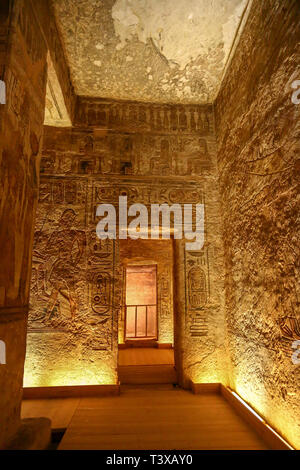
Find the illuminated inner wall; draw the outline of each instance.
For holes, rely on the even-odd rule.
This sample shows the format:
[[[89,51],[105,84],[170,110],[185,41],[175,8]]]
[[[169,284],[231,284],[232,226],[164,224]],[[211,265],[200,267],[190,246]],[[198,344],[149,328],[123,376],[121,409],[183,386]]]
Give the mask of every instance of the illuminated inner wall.
[[[158,336],[158,342],[171,345],[174,345],[174,323],[173,300],[173,291],[174,287],[173,282],[173,244],[172,240],[133,240],[129,239],[120,241],[120,258],[123,268],[123,280],[124,278],[125,270],[127,266],[140,264],[144,265],[155,266],[157,271],[157,302]],[[125,310],[123,306],[119,320],[119,341],[121,344],[124,340],[124,332]],[[125,286],[125,279],[122,284]]]
[[[131,265],[126,268],[126,291],[125,300],[126,306],[125,329],[125,339],[150,338],[157,339],[157,294],[156,265],[145,265],[143,266]]]
[[[192,204],[203,203],[205,207],[205,244],[203,249],[181,258],[178,267],[185,275],[184,283],[179,287],[184,308],[173,314],[181,317],[180,324],[181,333],[186,339],[184,347],[180,348],[180,356],[185,357],[185,386],[189,386],[189,379],[201,381],[220,381],[225,372],[224,359],[225,355],[223,302],[223,263],[213,110],[212,106],[161,106],[78,98],[74,127],[69,129],[45,127],[44,144],[41,165],[41,181],[35,233],[25,376],[25,386],[104,384],[117,382],[117,363],[118,337],[122,336],[122,321],[118,330],[118,320],[122,318],[123,278],[124,260],[131,257],[129,244],[120,257],[119,241],[100,241],[96,235],[96,207],[102,203],[118,204],[119,196],[127,195],[129,206],[134,203],[144,203],[150,212],[150,204]],[[172,300],[170,292],[172,280],[171,263],[165,263],[169,248],[164,253],[159,241],[155,240],[156,248],[161,254],[158,267],[159,342],[173,343]],[[149,253],[149,239],[138,256],[157,261],[157,256]],[[180,335],[178,331],[175,337],[175,349]]]
[[[292,82],[299,78],[300,50],[300,10],[298,1],[255,0],[250,15],[234,57],[225,77],[215,108],[218,139],[218,159],[222,208],[224,219],[224,242],[226,269],[226,315],[228,330],[230,367],[229,372],[231,386],[293,444],[300,448],[300,409],[299,405],[300,369],[291,359],[293,341],[300,339],[299,289],[299,221],[299,194],[300,106],[292,103]]]

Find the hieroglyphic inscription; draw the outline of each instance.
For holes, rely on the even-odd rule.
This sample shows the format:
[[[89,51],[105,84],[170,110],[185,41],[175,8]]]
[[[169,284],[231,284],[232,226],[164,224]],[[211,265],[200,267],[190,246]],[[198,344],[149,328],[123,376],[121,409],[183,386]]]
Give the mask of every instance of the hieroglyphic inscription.
[[[186,295],[186,322],[188,333],[191,337],[197,337],[206,336],[208,333],[208,322],[206,308],[210,297],[209,274],[208,252],[205,248],[199,252],[185,252],[185,273]]]

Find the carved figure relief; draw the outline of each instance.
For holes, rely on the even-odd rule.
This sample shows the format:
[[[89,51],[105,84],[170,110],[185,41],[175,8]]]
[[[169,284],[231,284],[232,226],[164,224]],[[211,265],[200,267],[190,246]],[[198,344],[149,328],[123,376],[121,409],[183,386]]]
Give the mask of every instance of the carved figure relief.
[[[110,128],[104,131],[78,128],[68,132],[66,140],[61,130],[47,136],[47,147],[44,151],[42,162],[38,225],[35,241],[30,317],[29,324],[31,330],[66,332],[83,327],[86,333],[85,346],[97,350],[112,348],[113,320],[121,307],[121,286],[118,282],[117,244],[111,240],[99,240],[96,235],[96,206],[101,203],[117,203],[120,195],[127,195],[129,205],[138,202],[148,205],[152,203],[181,203],[202,203],[204,199],[200,184],[188,184],[184,181],[149,181],[149,176],[185,176],[187,172],[194,173],[199,158],[203,168],[203,160],[208,153],[207,142],[201,127],[205,112],[198,107],[175,107],[126,104],[112,106],[107,104],[80,106],[78,117],[91,125],[99,119]],[[190,292],[189,297],[190,335],[203,335],[206,320],[203,316],[208,294],[208,282],[206,270],[202,276],[192,272],[193,265],[188,265],[187,288]],[[170,281],[171,271],[167,269],[161,273],[159,290],[160,306],[160,318],[168,319],[172,310],[171,286]],[[130,121],[139,132],[133,133],[128,127]],[[155,133],[149,134],[150,129],[155,129]],[[43,253],[49,253],[46,260]],[[52,215],[53,207],[56,212]]]
[[[46,304],[42,314],[37,316],[33,315],[29,318],[31,323],[38,322],[45,327],[50,327],[53,325],[59,327],[62,323],[65,328],[71,323],[76,321],[76,316],[78,309],[78,302],[76,296],[76,288],[81,278],[82,267],[80,263],[82,260],[86,244],[85,239],[85,232],[75,229],[76,221],[76,212],[72,209],[65,209],[61,215],[57,227],[48,237],[42,232],[36,232],[35,236],[34,263],[34,274],[33,291],[37,294],[41,295]],[[69,317],[65,318],[58,318],[59,306],[62,301],[66,301],[69,308]],[[44,248],[39,251],[39,247]]]

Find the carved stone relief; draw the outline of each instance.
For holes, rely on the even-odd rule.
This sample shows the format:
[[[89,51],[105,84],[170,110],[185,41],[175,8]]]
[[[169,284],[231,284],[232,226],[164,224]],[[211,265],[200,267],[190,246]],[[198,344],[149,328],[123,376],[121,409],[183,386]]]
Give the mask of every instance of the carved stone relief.
[[[209,301],[210,294],[209,273],[208,249],[204,249],[200,252],[186,251],[185,256],[186,303],[186,324],[188,333],[190,337],[195,337],[206,336],[208,333],[208,318],[206,308]]]
[[[62,151],[53,144],[54,148],[44,151],[41,166],[42,174],[56,174],[65,175],[69,174],[80,175],[107,175],[112,174],[146,176],[210,176],[213,171],[212,154],[214,150],[210,139],[191,136],[182,137],[167,135],[158,135],[140,134],[136,136],[110,132],[104,136],[98,137],[91,134],[87,135],[76,131],[72,136],[74,151]]]
[[[126,130],[134,128],[140,131],[165,132],[189,134],[194,132],[200,135],[206,135],[212,132],[213,126],[212,107],[208,105],[202,105],[196,106],[192,105],[180,106],[173,105],[171,106],[153,105],[138,103],[126,103],[122,104],[111,102],[80,99],[77,109],[76,124],[83,126],[102,126],[111,129],[119,129]]]

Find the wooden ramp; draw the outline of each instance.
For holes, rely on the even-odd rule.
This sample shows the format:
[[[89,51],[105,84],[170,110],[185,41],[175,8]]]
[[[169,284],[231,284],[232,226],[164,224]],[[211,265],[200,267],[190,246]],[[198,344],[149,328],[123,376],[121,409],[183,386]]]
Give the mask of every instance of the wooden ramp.
[[[119,378],[120,384],[173,384],[177,383],[177,376],[174,365],[174,352],[172,349],[142,348],[130,348],[119,351]]]

